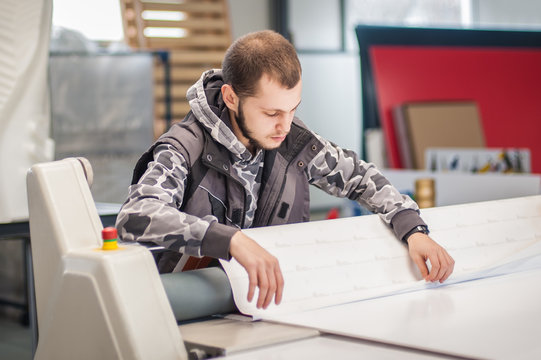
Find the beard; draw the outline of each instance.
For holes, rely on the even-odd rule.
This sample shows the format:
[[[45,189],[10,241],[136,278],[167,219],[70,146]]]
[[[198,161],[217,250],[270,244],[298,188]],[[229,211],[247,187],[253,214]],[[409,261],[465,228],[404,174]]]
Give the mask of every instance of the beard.
[[[270,150],[270,149],[265,147],[261,142],[254,138],[253,133],[247,128],[246,121],[243,111],[242,101],[239,98],[239,108],[238,113],[236,117],[236,121],[239,128],[243,136],[248,139],[250,145],[254,146],[255,149],[259,149]]]

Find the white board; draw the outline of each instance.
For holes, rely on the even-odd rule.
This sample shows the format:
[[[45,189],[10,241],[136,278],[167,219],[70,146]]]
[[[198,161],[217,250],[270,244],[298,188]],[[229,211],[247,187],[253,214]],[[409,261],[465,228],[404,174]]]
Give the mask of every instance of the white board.
[[[541,285],[541,270],[534,270],[457,284],[432,290],[413,292],[371,300],[363,301],[273,318],[278,322],[315,328],[325,332],[437,352],[453,355],[489,359],[541,359]]]

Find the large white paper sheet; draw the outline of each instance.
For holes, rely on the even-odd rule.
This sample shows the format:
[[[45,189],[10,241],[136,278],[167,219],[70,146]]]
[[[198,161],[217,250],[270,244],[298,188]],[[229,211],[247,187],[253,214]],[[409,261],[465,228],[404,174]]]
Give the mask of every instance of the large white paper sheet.
[[[407,248],[395,238],[391,231],[376,215],[326,221],[287,225],[245,230],[247,234],[279,259],[285,282],[283,301],[278,307],[272,304],[266,310],[256,309],[255,301],[247,302],[248,280],[246,272],[234,259],[229,262],[221,261],[231,283],[235,301],[240,311],[258,318],[272,319],[279,315],[290,314],[368,299],[441,286],[436,284],[427,284],[420,277],[419,271],[409,257]],[[454,273],[444,285],[541,267],[541,196],[528,197],[427,209],[423,210],[422,215],[431,228],[431,237],[447,249],[456,261]]]

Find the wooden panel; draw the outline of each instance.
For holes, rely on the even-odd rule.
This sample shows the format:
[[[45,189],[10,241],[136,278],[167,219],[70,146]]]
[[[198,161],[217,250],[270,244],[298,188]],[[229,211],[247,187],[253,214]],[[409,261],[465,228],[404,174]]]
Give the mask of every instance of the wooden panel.
[[[128,41],[128,44],[133,47],[140,48],[145,47],[146,45],[144,34],[144,29],[142,23],[137,20],[141,18],[142,10],[143,12],[140,1],[129,0],[121,0],[121,9],[123,21],[124,34]]]
[[[165,50],[169,52],[169,76],[172,122],[182,120],[190,110],[186,97],[187,89],[198,80],[204,71],[214,68],[220,68],[224,53],[232,41],[228,10],[227,0],[188,0],[174,3],[169,0],[121,0],[121,6],[125,40],[132,48],[151,50]],[[166,122],[164,118],[166,113],[165,102],[165,76],[164,65],[161,60],[157,59],[154,69],[155,113],[155,136],[159,136],[165,129]],[[166,20],[157,18],[149,18],[143,19],[142,15],[145,10],[163,12],[183,12],[183,19],[173,20]],[[166,37],[146,36],[144,31],[148,28],[168,30],[181,29],[186,33],[181,37]]]
[[[161,135],[167,131],[167,122],[162,118],[155,118],[154,121],[153,128],[154,136],[154,140],[156,140]]]
[[[148,37],[146,38],[149,48],[158,49],[175,49],[190,48],[195,49],[200,48],[227,49],[230,43],[229,40],[229,36],[216,34],[217,35],[196,35],[178,38],[154,37]]]
[[[191,67],[186,66],[182,67],[170,67],[170,79],[171,83],[176,83],[187,82],[191,84],[200,78],[201,74],[209,68],[205,67]],[[154,78],[156,83],[163,82],[165,74],[162,68],[159,68],[154,70]]]
[[[190,30],[208,30],[225,32],[229,29],[226,23],[223,18],[199,18],[197,19],[192,19],[172,21],[164,20],[143,20],[144,27],[154,27],[177,28],[184,28]]]
[[[173,3],[162,1],[121,0],[121,6],[124,30],[126,39],[130,45],[139,48],[162,49],[217,47],[225,49],[231,42],[231,35],[226,0],[218,1],[188,1],[181,3]],[[150,37],[145,35],[146,27],[170,29],[177,28],[187,30],[187,34],[181,38]],[[168,21],[161,19],[143,19],[142,14],[144,10],[155,11],[179,11],[185,14],[185,19]]]
[[[172,117],[175,117],[182,118],[187,115],[190,110],[189,103],[185,101],[183,102],[176,102],[172,103],[171,108],[171,113]],[[156,102],[155,111],[155,115],[162,118],[165,117],[165,107],[163,102],[162,106],[158,106],[161,104],[157,103]]]
[[[165,118],[156,117],[154,121],[154,139],[156,139],[166,131],[167,131],[167,123],[165,119]],[[186,115],[181,116],[183,117],[173,117],[171,121],[171,125],[178,123],[182,121]]]
[[[170,95],[173,100],[186,100],[186,94],[191,85],[192,84],[173,84],[170,88]],[[165,96],[165,84],[159,84],[154,87],[154,95],[156,100],[163,100]]]
[[[143,10],[156,11],[176,11],[190,13],[209,14],[213,14],[218,15],[223,14],[224,9],[224,5],[220,2],[210,1],[202,1],[200,0],[196,2],[194,1],[182,3],[172,3],[146,2],[142,1]]]
[[[224,51],[220,50],[206,50],[202,51],[171,51],[169,60],[172,65],[195,64],[201,63],[206,64],[217,64],[220,66],[224,55]]]

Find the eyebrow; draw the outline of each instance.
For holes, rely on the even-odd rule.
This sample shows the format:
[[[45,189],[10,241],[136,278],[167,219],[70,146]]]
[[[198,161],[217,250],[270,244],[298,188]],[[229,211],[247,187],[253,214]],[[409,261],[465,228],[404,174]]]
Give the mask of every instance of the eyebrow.
[[[286,112],[286,111],[281,109],[277,109],[267,108],[262,107],[260,108],[264,111],[273,111],[282,112]],[[302,101],[302,98],[297,105],[289,111],[295,110],[301,103]]]

